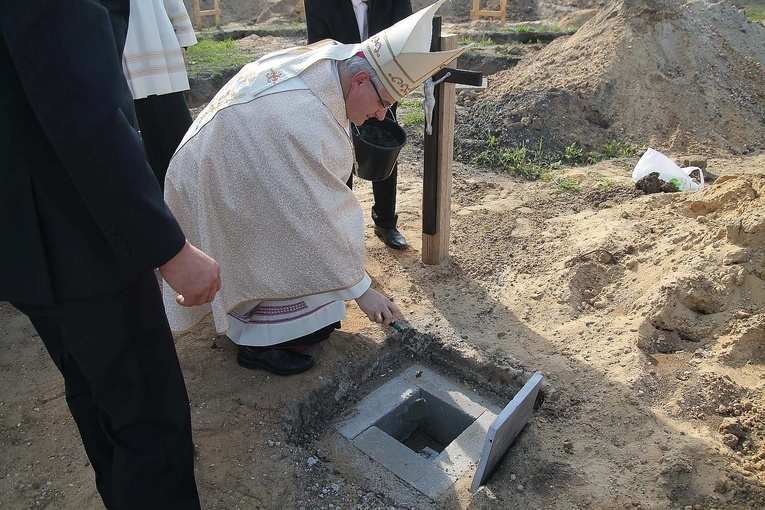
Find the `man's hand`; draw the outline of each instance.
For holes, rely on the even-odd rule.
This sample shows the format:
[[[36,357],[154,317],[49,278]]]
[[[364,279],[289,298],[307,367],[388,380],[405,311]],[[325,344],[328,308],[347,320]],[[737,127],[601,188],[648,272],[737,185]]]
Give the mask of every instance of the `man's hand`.
[[[390,299],[371,288],[369,288],[366,292],[356,299],[357,304],[366,314],[371,321],[387,325],[389,325],[396,319],[396,315],[402,314],[397,307]]]
[[[211,302],[221,286],[220,268],[217,262],[206,254],[187,242],[179,253],[165,264],[158,269],[166,282],[178,293],[176,300],[181,306],[193,306]]]

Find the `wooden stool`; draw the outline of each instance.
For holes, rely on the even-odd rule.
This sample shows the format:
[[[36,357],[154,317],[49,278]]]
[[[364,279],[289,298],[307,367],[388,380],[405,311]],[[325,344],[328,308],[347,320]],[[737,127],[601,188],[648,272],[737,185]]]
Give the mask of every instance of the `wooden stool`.
[[[220,15],[219,0],[214,0],[214,9],[202,10],[200,8],[200,0],[194,0],[194,4],[193,8],[194,12],[195,26],[198,30],[202,28],[202,17],[215,15],[215,24],[216,28],[220,28]]]
[[[482,10],[480,8],[480,0],[473,0],[473,7],[470,12],[470,17],[474,20],[478,19],[482,17],[499,17],[501,22],[506,22],[506,14],[507,0],[500,0],[500,10],[496,11]]]

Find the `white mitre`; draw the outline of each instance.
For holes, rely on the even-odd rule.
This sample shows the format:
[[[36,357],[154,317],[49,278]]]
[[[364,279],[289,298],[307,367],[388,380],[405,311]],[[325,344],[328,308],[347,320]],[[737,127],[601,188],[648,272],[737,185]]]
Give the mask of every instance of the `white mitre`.
[[[395,100],[399,100],[412,91],[462,53],[467,47],[437,52],[430,52],[432,33],[432,20],[435,13],[446,0],[440,0],[430,6],[422,9],[397,23],[391,27],[376,34],[360,44],[365,57],[375,70],[388,92]]]

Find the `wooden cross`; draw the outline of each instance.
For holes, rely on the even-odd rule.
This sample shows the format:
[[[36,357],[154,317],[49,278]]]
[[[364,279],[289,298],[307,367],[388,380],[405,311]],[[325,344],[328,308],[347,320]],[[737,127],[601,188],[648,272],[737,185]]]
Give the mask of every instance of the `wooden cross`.
[[[450,237],[450,218],[455,115],[455,84],[481,85],[483,77],[482,72],[445,68],[431,78],[434,82],[443,81],[435,86],[434,94],[436,101],[432,121],[432,134],[424,134],[424,162],[422,215],[423,219],[422,259],[424,263],[434,265],[439,264],[447,257]],[[457,48],[457,35],[441,35],[441,17],[436,15],[433,19],[433,37],[430,51],[442,51]]]

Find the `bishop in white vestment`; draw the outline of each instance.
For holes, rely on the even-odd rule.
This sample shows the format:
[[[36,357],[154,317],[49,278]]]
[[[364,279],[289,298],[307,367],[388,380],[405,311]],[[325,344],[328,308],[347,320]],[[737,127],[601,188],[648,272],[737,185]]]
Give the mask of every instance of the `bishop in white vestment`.
[[[393,302],[370,287],[371,280],[364,270],[364,222],[360,204],[346,184],[354,159],[349,122],[359,125],[372,116],[382,120],[388,107],[458,55],[458,51],[429,53],[431,17],[441,2],[417,13],[359,45],[342,45],[329,40],[272,54],[244,67],[215,97],[195,121],[171,161],[165,184],[165,198],[190,242],[217,260],[221,267],[221,289],[212,304],[188,309],[177,304],[174,292],[165,285],[165,305],[172,330],[188,330],[212,312],[218,333],[225,332],[239,346],[238,363],[248,368],[261,368],[284,375],[302,372],[314,365],[313,357],[286,347],[308,345],[327,338],[345,315],[345,300],[354,299],[372,321],[389,325],[400,312]],[[428,25],[426,33],[417,27]]]

